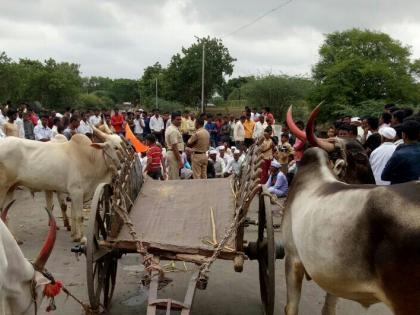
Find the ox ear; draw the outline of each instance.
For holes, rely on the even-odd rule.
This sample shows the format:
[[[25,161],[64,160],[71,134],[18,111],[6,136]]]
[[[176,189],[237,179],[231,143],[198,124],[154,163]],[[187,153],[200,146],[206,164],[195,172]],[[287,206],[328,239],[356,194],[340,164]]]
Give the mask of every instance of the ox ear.
[[[92,143],[90,146],[96,149],[101,150],[105,148],[106,144],[104,143]]]
[[[342,159],[337,159],[334,165],[333,170],[334,174],[339,177],[344,170],[346,165],[346,162]]]

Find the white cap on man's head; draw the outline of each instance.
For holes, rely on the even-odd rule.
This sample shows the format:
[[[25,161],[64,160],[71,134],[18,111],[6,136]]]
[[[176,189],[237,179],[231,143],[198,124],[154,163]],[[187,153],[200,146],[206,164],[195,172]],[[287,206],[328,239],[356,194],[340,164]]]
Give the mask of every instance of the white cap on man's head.
[[[384,127],[379,130],[379,134],[383,137],[391,140],[395,138],[396,136],[396,130],[394,128],[390,127]]]
[[[233,153],[236,154],[240,154],[240,150],[235,149]]]
[[[282,167],[281,166],[279,162],[273,159],[271,163],[271,167],[278,168]]]
[[[215,154],[215,156],[218,152],[214,149],[212,150],[211,151],[210,149],[209,154]]]
[[[216,148],[220,151],[222,150],[225,150],[225,147],[223,145]]]

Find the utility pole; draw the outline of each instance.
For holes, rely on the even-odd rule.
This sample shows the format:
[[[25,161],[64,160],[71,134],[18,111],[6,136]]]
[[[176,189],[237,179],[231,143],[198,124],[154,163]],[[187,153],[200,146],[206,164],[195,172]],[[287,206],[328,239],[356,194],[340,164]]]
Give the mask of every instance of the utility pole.
[[[203,40],[202,44],[203,48],[202,46],[202,83],[201,100],[201,111],[203,114],[204,110],[204,89],[205,71],[205,43]]]
[[[155,83],[155,106],[157,110],[158,108],[158,80],[156,76]]]
[[[201,111],[203,114],[204,110],[204,93],[205,75],[205,44],[204,40],[203,40],[198,37],[194,35],[194,36],[198,41],[202,43],[202,77],[201,102]]]

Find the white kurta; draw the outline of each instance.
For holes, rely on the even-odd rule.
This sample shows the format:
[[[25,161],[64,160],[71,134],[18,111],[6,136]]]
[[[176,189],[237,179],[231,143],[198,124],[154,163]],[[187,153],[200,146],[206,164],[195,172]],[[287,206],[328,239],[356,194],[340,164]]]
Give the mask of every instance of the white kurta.
[[[371,166],[375,179],[376,185],[388,185],[391,183],[388,181],[383,181],[381,178],[382,173],[385,166],[391,157],[397,147],[391,142],[384,142],[370,154],[370,162]]]

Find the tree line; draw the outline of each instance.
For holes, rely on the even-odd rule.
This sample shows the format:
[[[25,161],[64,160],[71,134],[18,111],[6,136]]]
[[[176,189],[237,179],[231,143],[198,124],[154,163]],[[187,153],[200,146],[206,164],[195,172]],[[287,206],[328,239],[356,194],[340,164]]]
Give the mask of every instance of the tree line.
[[[196,107],[201,103],[201,83],[203,48],[205,52],[205,83],[204,90],[205,102],[211,102],[224,106],[235,105],[257,107],[269,106],[275,114],[283,117],[288,105],[294,104],[298,116],[302,116],[318,103],[324,101],[323,118],[341,115],[366,115],[378,112],[385,103],[397,103],[416,107],[420,100],[420,59],[412,60],[411,49],[384,33],[367,30],[352,29],[345,31],[328,34],[319,50],[319,61],[312,67],[312,75],[308,77],[269,74],[261,76],[254,76],[231,78],[234,68],[235,59],[220,39],[207,37],[199,38],[190,46],[173,55],[168,65],[164,66],[158,62],[145,68],[143,74],[138,80],[128,79],[113,79],[105,77],[81,77],[79,65],[50,59],[43,62],[27,59],[12,60],[4,52],[0,54],[0,103],[10,99],[13,103],[38,101],[46,108],[60,110],[66,107],[93,108],[108,108],[124,102],[129,102],[150,108],[155,106],[156,95],[159,107],[164,107],[168,110],[181,109],[185,106]]]

